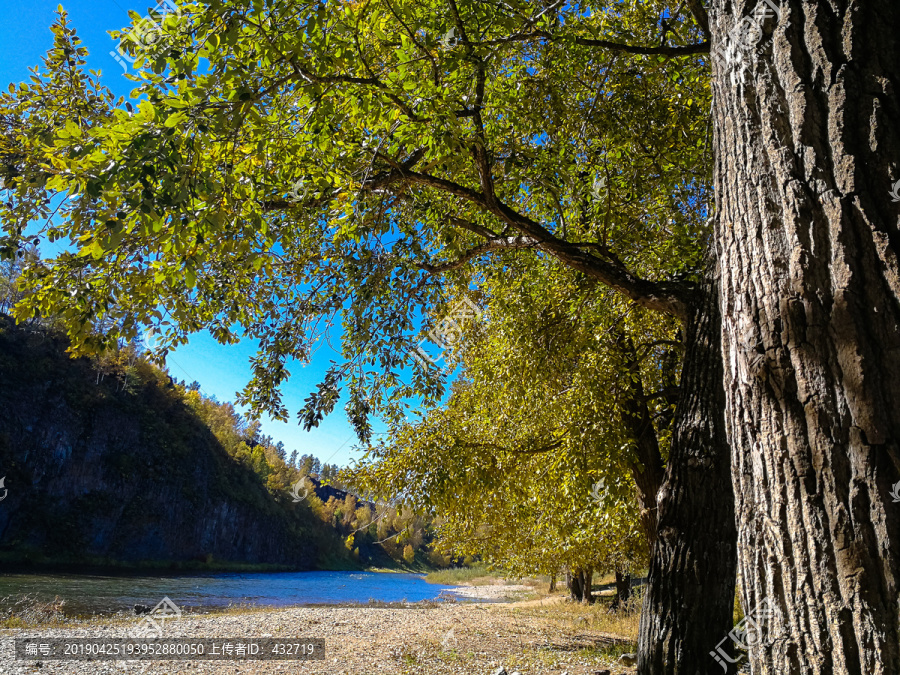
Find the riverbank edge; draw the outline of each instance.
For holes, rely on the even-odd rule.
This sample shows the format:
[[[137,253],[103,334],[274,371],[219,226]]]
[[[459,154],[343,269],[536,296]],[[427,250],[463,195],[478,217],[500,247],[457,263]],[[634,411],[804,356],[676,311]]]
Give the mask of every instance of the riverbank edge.
[[[13,574],[43,573],[97,575],[125,575],[152,572],[164,574],[197,573],[258,573],[330,571],[404,573],[428,575],[438,569],[419,565],[388,567],[381,565],[369,567],[327,562],[313,567],[262,563],[236,563],[214,560],[208,562],[199,560],[185,561],[150,560],[146,561],[119,561],[104,559],[79,559],[46,557],[36,558],[20,555],[0,554],[0,573]]]

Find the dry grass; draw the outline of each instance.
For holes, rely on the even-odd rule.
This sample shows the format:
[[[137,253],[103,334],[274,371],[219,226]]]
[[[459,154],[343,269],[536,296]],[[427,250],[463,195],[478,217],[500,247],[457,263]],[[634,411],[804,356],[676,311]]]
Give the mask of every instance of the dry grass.
[[[426,581],[430,583],[446,585],[465,584],[475,584],[473,583],[484,584],[493,583],[499,580],[502,572],[490,570],[486,565],[476,565],[471,567],[450,568],[441,570],[434,571],[426,575]]]
[[[68,621],[63,609],[65,602],[57,596],[53,601],[42,601],[32,594],[21,594],[13,596],[7,596],[0,599],[0,616],[0,627],[11,628],[17,628],[37,626],[54,626],[65,625]]]
[[[622,654],[636,651],[640,612],[640,598],[636,598],[622,611],[614,613],[609,612],[609,599],[603,598],[590,605],[568,602],[564,595],[542,593],[541,604],[531,601],[489,607],[489,615],[494,615],[492,629],[504,624],[515,627],[520,636],[519,650],[515,657],[508,652],[503,660],[502,649],[490,649],[490,636],[484,635],[474,641],[475,650],[493,651],[498,661],[506,660],[515,667],[527,672],[546,672],[558,669],[590,673],[602,667],[613,667],[615,672],[614,664]]]
[[[616,612],[610,612],[610,599],[606,597],[601,597],[594,603],[590,605],[568,602],[559,602],[541,607],[533,607],[534,611],[540,612],[546,618],[568,625],[585,627],[593,631],[598,631],[615,635],[635,643],[637,639],[640,616],[640,597],[634,595],[626,607]]]

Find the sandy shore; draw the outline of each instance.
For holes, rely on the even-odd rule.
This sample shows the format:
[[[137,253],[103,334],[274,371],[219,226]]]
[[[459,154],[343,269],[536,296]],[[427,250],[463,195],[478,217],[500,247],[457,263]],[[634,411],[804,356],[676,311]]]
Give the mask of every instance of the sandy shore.
[[[275,674],[382,675],[405,674],[440,675],[444,674],[489,675],[502,665],[508,673],[590,675],[608,669],[614,674],[633,672],[614,665],[619,653],[629,650],[622,639],[591,629],[587,620],[566,614],[565,606],[550,600],[551,609],[536,601],[484,603],[431,603],[423,605],[376,607],[303,607],[259,610],[217,615],[187,615],[165,622],[164,637],[288,637],[325,639],[325,661],[142,661],[46,661],[41,664],[14,659],[14,637],[125,637],[131,635],[139,619],[95,620],[88,624],[49,629],[7,629],[0,631],[0,675],[22,675],[33,673],[79,675],[133,674]],[[526,586],[492,585],[488,587],[469,587],[472,597],[521,597]]]
[[[524,594],[529,594],[533,593],[533,588],[527,585],[500,583],[494,583],[490,584],[469,584],[462,586],[453,587],[453,595],[461,598],[478,601],[482,600],[493,601],[501,600],[512,601],[518,599]]]

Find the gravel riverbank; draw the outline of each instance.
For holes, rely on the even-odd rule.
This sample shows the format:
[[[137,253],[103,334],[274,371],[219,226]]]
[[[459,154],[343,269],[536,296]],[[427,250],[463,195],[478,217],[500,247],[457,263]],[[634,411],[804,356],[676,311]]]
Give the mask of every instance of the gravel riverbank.
[[[51,674],[80,675],[134,674],[161,675],[208,674],[409,675],[490,675],[502,667],[511,675],[517,670],[521,675],[550,674],[589,675],[609,669],[612,675],[633,671],[614,665],[620,653],[632,650],[628,641],[592,628],[593,620],[585,617],[582,611],[556,602],[551,606],[502,602],[496,603],[435,603],[378,607],[299,607],[284,609],[250,609],[244,612],[206,615],[185,615],[164,623],[164,637],[204,637],[251,638],[270,637],[324,638],[326,659],[322,661],[62,661],[29,662],[15,659],[14,637],[131,637],[138,619],[98,619],[85,623],[53,628],[3,629],[0,633],[0,675]]]

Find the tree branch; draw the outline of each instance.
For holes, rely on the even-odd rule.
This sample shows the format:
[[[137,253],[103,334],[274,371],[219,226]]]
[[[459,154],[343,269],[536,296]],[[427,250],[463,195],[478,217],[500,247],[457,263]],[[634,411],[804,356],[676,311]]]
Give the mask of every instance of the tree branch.
[[[489,201],[484,194],[450,181],[426,174],[410,171],[402,175],[402,180],[436,188],[459,197],[489,212],[518,232],[537,241],[537,247],[561,261],[621,293],[641,306],[685,319],[687,315],[688,295],[691,287],[681,282],[654,282],[639,278],[622,265],[599,258],[584,251],[578,246],[559,238],[538,223],[514,210],[496,199]]]
[[[629,45],[603,40],[584,38],[574,38],[575,43],[580,45],[601,47],[613,51],[641,55],[681,56],[706,53],[710,52],[710,44],[708,40],[698,44],[683,46],[665,46],[650,47]]]
[[[438,274],[454,270],[465,265],[469,261],[485,253],[503,250],[518,250],[537,247],[539,242],[533,239],[519,236],[520,237],[495,238],[469,249],[456,260],[438,265],[433,265],[426,263],[417,263],[418,267],[432,274]]]
[[[553,42],[562,42],[571,41],[579,45],[600,47],[612,51],[640,55],[682,56],[696,54],[709,53],[710,49],[709,39],[701,43],[683,46],[676,45],[672,46],[665,45],[653,46],[632,45],[605,40],[589,38],[554,35],[546,31],[535,31],[526,33],[518,33],[502,38],[498,38],[477,43],[478,46],[497,46],[514,42],[525,42],[537,39],[543,39]]]
[[[665,398],[670,400],[667,402],[675,402],[670,399],[675,399],[681,392],[680,388],[676,386],[677,387],[671,387],[649,394],[642,396],[640,399],[646,403],[657,398]]]
[[[682,319],[687,317],[688,293],[689,289],[685,284],[678,282],[652,282],[635,276],[623,266],[591,255],[569,242],[558,238],[539,224],[527,217],[517,213],[502,203],[497,205],[498,216],[520,232],[539,241],[541,249],[574,268],[620,292],[640,305],[644,307],[676,316]]]
[[[687,4],[697,23],[700,27],[706,39],[706,44],[708,44],[711,36],[710,34],[709,21],[707,12],[701,0],[687,0]]]
[[[530,240],[528,247],[520,244],[520,248],[538,248],[573,268],[621,293],[642,307],[686,319],[691,286],[682,282],[650,281],[636,276],[613,256],[606,254],[606,259],[595,256],[584,250],[585,244],[574,244],[559,238],[543,226],[497,199],[452,181],[405,168],[417,158],[415,152],[409,160],[371,178],[361,188],[372,191],[400,184],[416,184],[433,188],[457,197],[497,217],[501,222]],[[490,242],[497,241],[495,233],[467,221],[450,221],[485,238]],[[460,259],[447,264],[454,269],[482,253],[500,248],[495,245],[484,249],[472,249]],[[284,208],[293,204],[282,201],[270,201],[263,204],[264,208]],[[436,271],[441,266],[431,266]],[[482,173],[482,182],[487,177]]]
[[[450,221],[453,225],[470,231],[488,239],[493,239],[501,236],[490,229],[473,222],[456,217],[451,217]]]
[[[559,448],[564,441],[560,440],[547,445],[532,449],[520,449],[505,447],[492,443],[481,443],[458,441],[463,445],[470,448],[482,448],[491,449],[502,452],[509,452],[519,454],[538,454],[550,451]]]
[[[639,345],[638,351],[639,355],[639,360],[643,360],[651,351],[655,347],[664,345],[681,349],[685,348],[683,342],[672,340],[658,340],[652,342]]]

